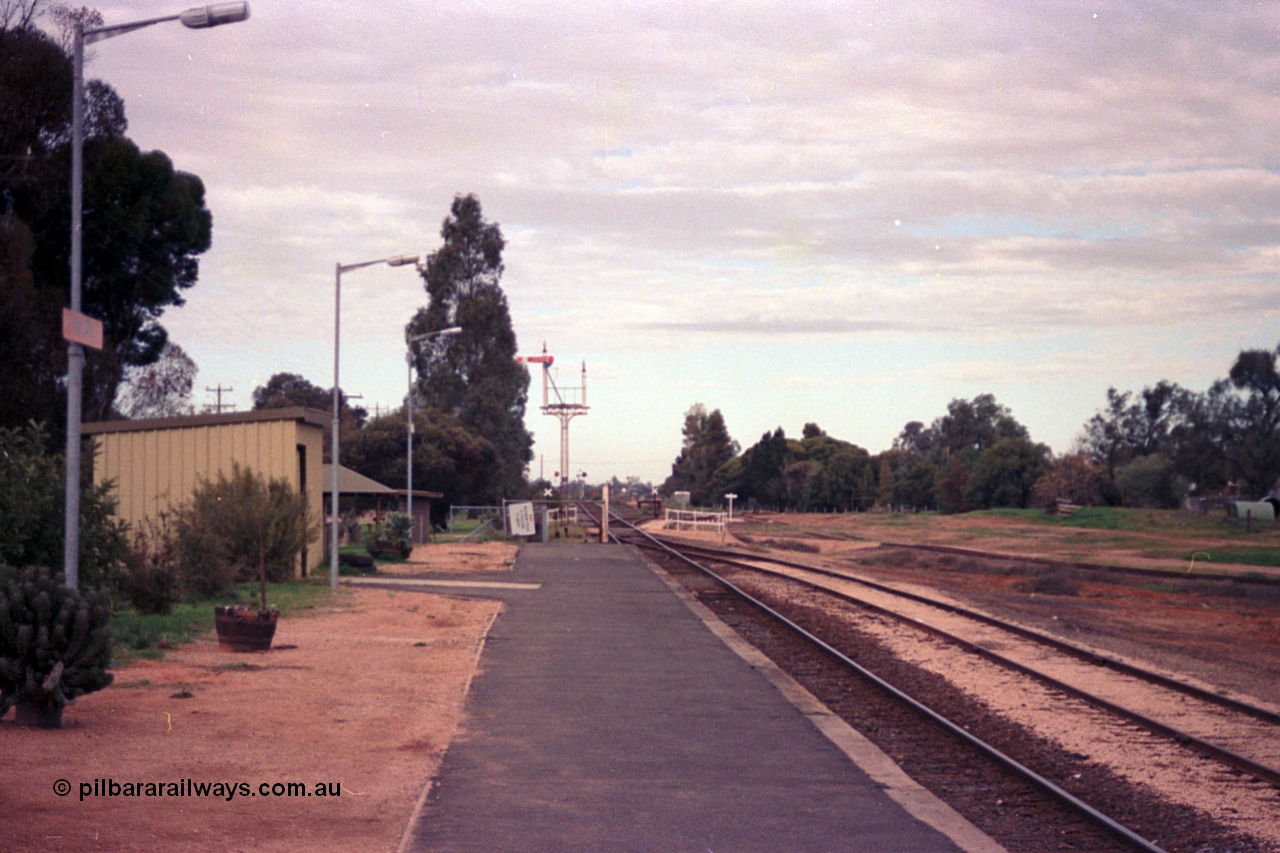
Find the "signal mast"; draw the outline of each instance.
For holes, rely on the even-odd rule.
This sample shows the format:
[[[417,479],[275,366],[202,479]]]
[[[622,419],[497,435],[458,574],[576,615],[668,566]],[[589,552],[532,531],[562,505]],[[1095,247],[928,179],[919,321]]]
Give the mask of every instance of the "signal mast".
[[[574,417],[587,414],[589,409],[586,400],[586,373],[585,360],[582,366],[580,387],[558,387],[550,372],[554,362],[554,356],[547,354],[545,341],[540,356],[520,357],[517,361],[542,365],[543,383],[543,414],[557,417],[560,422],[560,467],[558,473],[560,494],[562,499],[566,496],[566,487],[570,480],[569,423]]]

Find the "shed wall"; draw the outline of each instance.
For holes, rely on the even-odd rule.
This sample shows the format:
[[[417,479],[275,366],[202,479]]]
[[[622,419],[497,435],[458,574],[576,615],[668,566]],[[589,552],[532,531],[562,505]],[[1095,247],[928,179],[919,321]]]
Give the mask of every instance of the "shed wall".
[[[235,462],[265,477],[284,479],[297,489],[304,484],[318,532],[323,508],[322,457],[323,430],[320,426],[300,420],[262,420],[253,422],[182,426],[99,433],[93,436],[95,443],[94,482],[114,481],[119,517],[134,526],[149,516],[180,504],[190,497],[200,481],[216,478],[221,473],[230,474]],[[323,539],[319,533],[305,555],[308,570],[319,564],[323,555]]]

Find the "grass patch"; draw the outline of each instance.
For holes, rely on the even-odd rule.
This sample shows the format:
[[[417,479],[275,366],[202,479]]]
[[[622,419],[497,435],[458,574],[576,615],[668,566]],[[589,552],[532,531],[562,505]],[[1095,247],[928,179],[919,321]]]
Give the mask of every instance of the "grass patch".
[[[164,651],[191,642],[214,627],[214,605],[233,603],[253,604],[259,598],[259,586],[256,582],[237,585],[233,595],[215,599],[176,603],[168,614],[141,614],[130,607],[122,607],[113,612],[110,625],[115,641],[113,666],[120,666],[138,659],[162,659]],[[268,583],[267,600],[285,615],[300,615],[331,601],[332,589],[318,577],[287,583]]]
[[[979,519],[983,517],[1012,519],[1032,525],[1047,527],[1113,531],[1174,536],[1244,537],[1256,533],[1244,530],[1241,525],[1229,523],[1224,513],[1216,512],[1204,515],[1182,510],[1137,509],[1114,507],[1084,507],[1069,515],[1053,515],[1038,509],[996,509],[971,512],[968,517]]]
[[[1197,568],[1216,563],[1223,563],[1235,565],[1246,565],[1268,567],[1280,567],[1280,549],[1272,547],[1251,546],[1240,546],[1234,547],[1196,552],[1201,555],[1196,561]],[[1188,552],[1183,558],[1190,562],[1192,555]],[[1203,557],[1204,553],[1210,553],[1210,560]]]

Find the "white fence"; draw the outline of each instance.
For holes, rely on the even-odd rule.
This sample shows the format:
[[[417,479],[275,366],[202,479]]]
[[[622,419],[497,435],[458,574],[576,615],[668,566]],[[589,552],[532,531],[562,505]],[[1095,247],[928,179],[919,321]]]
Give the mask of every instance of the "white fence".
[[[578,519],[578,506],[570,506],[553,509],[549,509],[547,515],[548,523],[552,524],[565,523],[576,524]]]
[[[727,513],[689,510],[665,509],[664,529],[687,530],[704,530],[724,533]]]

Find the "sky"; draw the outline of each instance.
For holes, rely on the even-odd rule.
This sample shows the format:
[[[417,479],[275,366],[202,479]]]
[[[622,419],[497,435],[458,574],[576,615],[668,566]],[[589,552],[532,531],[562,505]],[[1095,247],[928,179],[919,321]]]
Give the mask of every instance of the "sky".
[[[571,474],[663,481],[679,451],[684,413],[696,403],[720,411],[743,449],[777,427],[798,438],[806,422],[875,453],[887,449],[908,421],[933,422],[953,399],[993,393],[1038,441],[1066,454],[1111,387],[1135,391],[1164,379],[1197,391],[1224,377],[1241,349],[1273,349],[1280,340],[1280,4],[1268,2],[756,2],[541,2],[537,0],[252,0],[249,21],[202,31],[164,23],[94,45],[85,75],[109,81],[126,101],[130,138],[204,180],[214,244],[201,258],[199,283],[161,321],[199,366],[196,403],[213,403],[216,385],[241,410],[274,372],[294,372],[325,388],[333,386],[335,266],[440,248],[440,228],[455,195],[473,193],[506,237],[503,284],[522,354],[554,354],[558,384],[576,387],[585,362],[590,413],[570,422]],[[403,326],[427,298],[414,267],[371,266],[342,276],[340,385],[369,409],[401,406],[407,385]],[[559,471],[559,420],[541,414],[541,378],[534,372],[526,421],[536,440],[531,477]],[[176,13],[180,2],[98,2],[108,25]]]

